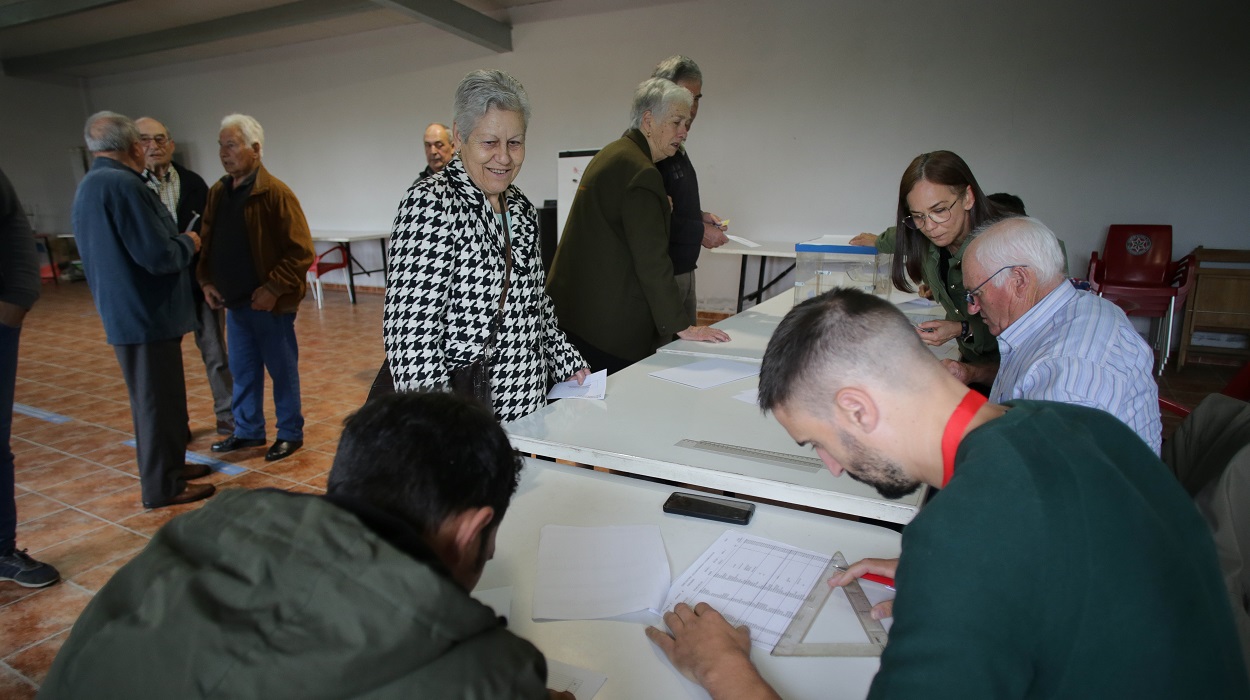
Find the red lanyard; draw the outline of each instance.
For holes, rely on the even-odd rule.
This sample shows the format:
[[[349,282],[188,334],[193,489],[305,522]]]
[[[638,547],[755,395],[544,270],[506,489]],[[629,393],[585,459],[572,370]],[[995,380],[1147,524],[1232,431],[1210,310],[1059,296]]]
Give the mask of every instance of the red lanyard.
[[[942,487],[946,486],[953,476],[956,452],[967,427],[981,407],[987,402],[987,398],[974,390],[969,390],[948,420],[942,439],[942,447],[944,474]]]

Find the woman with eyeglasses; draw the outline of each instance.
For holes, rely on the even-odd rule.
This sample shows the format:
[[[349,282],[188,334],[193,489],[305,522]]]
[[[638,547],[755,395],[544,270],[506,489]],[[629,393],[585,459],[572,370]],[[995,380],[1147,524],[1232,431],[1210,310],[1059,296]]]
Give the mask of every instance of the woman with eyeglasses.
[[[917,156],[906,169],[900,183],[896,225],[879,236],[864,233],[851,240],[852,245],[875,245],[880,252],[893,253],[892,282],[899,291],[912,292],[914,282],[923,282],[946,311],[946,320],[926,321],[916,327],[925,344],[938,345],[957,338],[963,360],[967,362],[998,362],[998,343],[979,315],[968,313],[962,266],[962,257],[972,231],[978,226],[999,216],[999,209],[987,198],[963,159],[950,151],[935,151]],[[981,280],[968,280],[975,286]]]

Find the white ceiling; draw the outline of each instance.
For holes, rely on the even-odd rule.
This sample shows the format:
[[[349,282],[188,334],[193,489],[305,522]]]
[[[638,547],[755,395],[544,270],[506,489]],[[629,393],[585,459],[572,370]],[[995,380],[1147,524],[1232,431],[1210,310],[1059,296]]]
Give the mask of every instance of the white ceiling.
[[[0,54],[6,74],[21,76],[93,76],[113,74],[392,27],[420,23],[413,15],[370,0],[71,0],[0,0],[0,24],[17,16],[18,11],[46,12],[51,7],[96,6],[61,16],[0,28]],[[509,8],[539,4],[551,0],[461,0],[459,4],[487,18],[507,24]],[[262,10],[261,16],[240,17],[238,28],[223,19]],[[411,4],[447,4],[449,0],[409,0]],[[267,28],[256,32],[255,25],[263,23]]]

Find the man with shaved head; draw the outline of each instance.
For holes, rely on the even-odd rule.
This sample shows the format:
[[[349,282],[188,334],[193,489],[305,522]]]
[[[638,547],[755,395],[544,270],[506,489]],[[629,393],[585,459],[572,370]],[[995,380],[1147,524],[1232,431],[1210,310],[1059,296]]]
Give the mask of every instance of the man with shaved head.
[[[1250,688],[1209,529],[1186,492],[1152,451],[1114,416],[1083,406],[1026,399],[996,406],[952,377],[929,353],[902,312],[888,302],[853,289],[839,289],[801,303],[787,314],[768,343],[759,378],[759,401],[799,444],[811,446],[835,477],[850,476],[893,498],[925,485],[941,489],[905,528],[897,567],[876,559],[858,562],[828,583],[842,586],[866,572],[894,574],[897,590],[892,610],[895,620],[868,698],[1250,697]],[[678,606],[664,616],[668,631],[648,627],[647,634],[680,669],[718,698],[778,698],[751,663],[749,629],[734,626],[706,603]]]
[[[165,125],[149,117],[142,117],[135,122],[140,134],[140,141],[144,149],[146,170],[142,173],[149,186],[159,197],[175,221],[178,230],[199,232],[208,192],[207,184],[198,174],[172,161],[176,145]],[[199,326],[193,336],[200,351],[213,399],[217,434],[232,435],[234,426],[231,408],[232,386],[224,335],[224,311],[212,309],[206,301],[198,284],[191,284]],[[198,253],[190,266],[193,271],[198,263]]]

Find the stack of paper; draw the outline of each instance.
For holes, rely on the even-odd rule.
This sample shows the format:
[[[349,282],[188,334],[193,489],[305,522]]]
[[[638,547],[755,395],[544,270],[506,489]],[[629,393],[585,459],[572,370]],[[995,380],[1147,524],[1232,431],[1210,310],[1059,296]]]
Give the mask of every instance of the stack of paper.
[[[651,376],[700,389],[706,389],[756,375],[760,372],[760,364],[733,361],[725,359],[709,359],[650,373]]]
[[[658,526],[578,527],[547,525],[542,528],[537,564],[532,619],[595,619],[612,617],[649,609],[658,609],[668,590],[671,579],[666,550]]]

